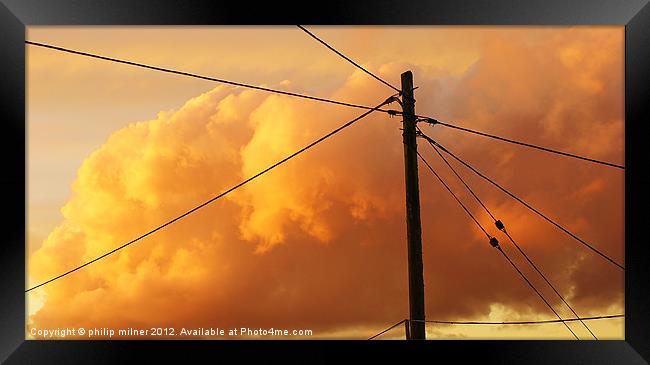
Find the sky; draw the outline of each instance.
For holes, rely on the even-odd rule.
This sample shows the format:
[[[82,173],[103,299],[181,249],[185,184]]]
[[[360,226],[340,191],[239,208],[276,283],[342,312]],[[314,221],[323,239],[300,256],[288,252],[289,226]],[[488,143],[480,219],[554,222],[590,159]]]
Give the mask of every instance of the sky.
[[[27,294],[27,338],[32,328],[267,327],[314,330],[313,338],[365,339],[408,316],[408,295],[403,158],[400,118],[375,112],[320,145],[180,221],[108,257]],[[27,46],[27,270],[28,288],[99,256],[207,200],[361,114],[360,110],[235,87]],[[624,165],[623,27],[312,27],[308,29],[389,83],[399,85],[401,72],[413,71],[417,113],[468,128]],[[351,65],[295,27],[28,27],[28,40],[235,81],[372,106],[392,95],[392,90]],[[518,321],[556,319],[422,163],[419,167],[426,317],[432,320]],[[624,176],[621,170],[515,146],[439,126],[420,125],[425,133],[617,262],[624,263]],[[624,313],[624,272],[457,164],[458,171],[570,304],[582,317]],[[570,311],[497,230],[488,216],[426,143],[419,140],[420,152],[564,318],[573,317]],[[562,339],[573,338],[562,324],[523,326],[468,326],[427,324],[427,338]],[[624,319],[592,320],[587,325],[600,338],[624,338]],[[578,323],[569,324],[580,338],[589,339],[589,333]],[[380,338],[404,338],[402,325]]]

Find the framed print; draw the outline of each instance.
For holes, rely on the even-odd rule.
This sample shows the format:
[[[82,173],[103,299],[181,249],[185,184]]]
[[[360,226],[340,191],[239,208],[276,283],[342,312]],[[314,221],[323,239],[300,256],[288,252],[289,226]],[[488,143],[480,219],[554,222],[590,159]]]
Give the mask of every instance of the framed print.
[[[3,144],[6,236],[3,241],[0,358],[7,363],[109,363],[151,360],[188,361],[188,354],[207,356],[215,361],[321,362],[423,359],[441,357],[502,363],[643,364],[649,359],[646,224],[645,138],[650,8],[645,1],[564,2],[329,2],[289,8],[277,4],[139,1],[2,1],[3,106],[9,131]]]

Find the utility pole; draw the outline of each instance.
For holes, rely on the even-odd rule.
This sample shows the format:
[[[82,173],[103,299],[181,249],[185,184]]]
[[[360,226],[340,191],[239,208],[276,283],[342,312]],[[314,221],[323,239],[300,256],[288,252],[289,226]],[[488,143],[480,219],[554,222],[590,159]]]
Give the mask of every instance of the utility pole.
[[[409,297],[409,309],[410,313],[409,320],[410,330],[407,334],[410,339],[425,339],[425,314],[423,268],[420,211],[418,173],[417,162],[418,164],[416,133],[415,100],[413,96],[413,76],[411,71],[405,71],[401,76],[404,156],[405,168],[407,237],[408,257]]]
[[[405,337],[407,340],[411,339],[410,332],[410,322],[408,319],[404,321],[405,327]]]

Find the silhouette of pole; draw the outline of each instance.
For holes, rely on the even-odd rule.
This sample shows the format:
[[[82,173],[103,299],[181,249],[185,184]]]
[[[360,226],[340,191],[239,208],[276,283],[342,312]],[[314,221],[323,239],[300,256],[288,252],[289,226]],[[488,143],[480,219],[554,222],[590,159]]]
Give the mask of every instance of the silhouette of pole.
[[[408,319],[404,321],[405,327],[405,339],[409,340],[410,338],[411,340],[410,331],[410,322]]]
[[[407,322],[411,328],[407,334],[409,339],[425,339],[425,314],[423,268],[420,213],[417,151],[416,132],[415,101],[413,94],[413,76],[411,71],[406,71],[401,75],[404,156],[405,168],[407,237],[408,259],[409,294],[409,304],[410,316]]]

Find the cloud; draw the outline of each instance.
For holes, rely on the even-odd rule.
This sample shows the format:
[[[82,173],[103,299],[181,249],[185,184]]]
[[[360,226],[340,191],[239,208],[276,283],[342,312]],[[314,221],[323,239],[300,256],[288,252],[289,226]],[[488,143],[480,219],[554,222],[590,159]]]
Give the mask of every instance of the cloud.
[[[36,291],[45,298],[40,308],[28,318],[35,327],[111,327],[183,326],[308,328],[325,337],[332,333],[365,336],[368,328],[404,318],[408,312],[404,210],[403,153],[399,120],[374,113],[332,138],[207,207],[117,253]],[[219,86],[186,102],[180,109],[159,113],[155,119],[131,124],[113,133],[107,142],[85,159],[72,186],[73,195],[61,210],[65,219],[29,258],[29,284],[36,284],[93,258],[192,208],[288,155],[358,115],[357,111],[248,90]],[[417,110],[474,128],[617,162],[622,161],[622,31],[574,29],[555,31],[531,41],[523,32],[488,33],[480,46],[480,58],[465,73],[444,75],[424,65],[396,63],[382,65],[373,71],[390,76],[412,68],[418,85]],[[423,167],[420,172],[427,313],[438,319],[473,318],[494,315],[494,307],[504,316],[519,313],[550,317],[548,310]],[[623,259],[622,181],[621,173],[433,127],[425,131],[536,206],[616,258]],[[578,312],[597,312],[622,303],[622,274],[543,221],[465,172],[467,179],[554,283],[576,303]],[[374,106],[390,94],[386,87],[356,71],[328,97]],[[424,153],[493,233],[491,222],[423,143],[419,143]],[[293,82],[282,81],[283,88],[293,89]]]

